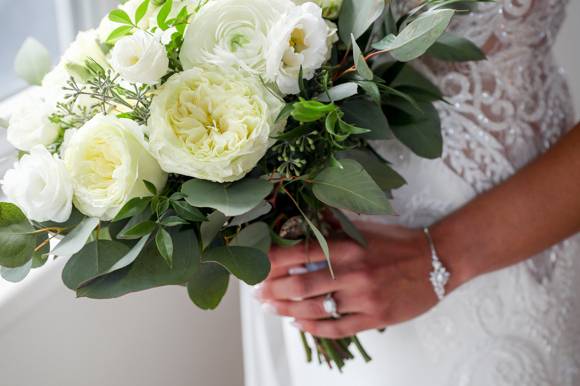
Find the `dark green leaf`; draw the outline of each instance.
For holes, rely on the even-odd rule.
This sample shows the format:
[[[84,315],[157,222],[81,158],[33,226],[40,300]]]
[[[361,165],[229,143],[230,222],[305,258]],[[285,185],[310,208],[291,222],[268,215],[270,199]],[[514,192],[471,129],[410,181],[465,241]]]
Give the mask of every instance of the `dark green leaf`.
[[[165,260],[170,267],[172,265],[173,255],[173,241],[171,235],[165,229],[161,228],[157,232],[155,240],[157,248],[160,254]]]
[[[366,248],[367,246],[367,241],[357,228],[343,212],[335,208],[331,208],[332,212],[337,220],[338,220],[340,224],[342,229],[350,238],[354,240],[362,246]]]
[[[147,190],[154,196],[156,196],[158,193],[156,186],[152,183],[146,180],[143,180],[143,182]]]
[[[344,102],[341,107],[341,109],[344,113],[343,121],[358,127],[370,130],[370,133],[364,135],[365,138],[371,140],[384,140],[392,138],[392,133],[389,126],[389,123],[382,110],[376,103],[364,98],[354,98]]]
[[[138,215],[144,212],[147,207],[152,200],[149,198],[134,198],[129,201],[119,212],[112,222],[116,222],[130,218]]]
[[[348,45],[351,41],[351,35],[354,35],[355,39],[357,39],[365,33],[369,28],[380,16],[384,8],[384,0],[344,0],[339,17],[339,34],[343,42]]]
[[[259,249],[247,247],[227,246],[207,250],[202,259],[203,262],[211,262],[220,264],[236,277],[250,285],[255,285],[266,279],[270,271],[270,263],[267,255]]]
[[[352,150],[339,153],[339,159],[353,159],[359,162],[383,191],[388,191],[400,188],[406,184],[405,179],[400,174],[393,170],[388,163],[380,159],[375,155],[373,153],[361,150]]]
[[[0,265],[10,268],[16,268],[21,266],[28,262],[32,257],[36,244],[36,236],[30,233],[35,231],[26,217],[18,207],[9,203],[0,203]]]
[[[132,240],[139,239],[147,235],[150,235],[155,229],[157,225],[155,222],[149,220],[135,225],[127,229],[122,230],[118,235],[117,238],[123,240]]]
[[[266,201],[262,201],[262,202],[255,207],[255,208],[248,212],[234,218],[230,221],[229,226],[239,226],[253,221],[271,212],[272,206]]]
[[[267,254],[268,254],[271,246],[271,242],[270,229],[266,223],[259,222],[250,225],[246,227],[234,238],[230,244],[232,246],[239,246],[256,248]]]
[[[354,35],[351,35],[353,54],[356,69],[358,73],[363,79],[371,81],[374,77],[373,71],[371,70],[366,61],[360,48],[356,42]]]
[[[197,208],[193,207],[186,202],[180,201],[172,201],[171,205],[179,217],[185,220],[193,222],[202,222],[207,220],[207,217],[200,212]]]
[[[188,293],[191,300],[200,308],[204,310],[212,310],[216,309],[225,295],[228,287],[230,274],[227,270],[217,263],[203,263],[200,267],[193,275],[188,284]]]
[[[445,61],[459,62],[470,61],[480,61],[486,59],[486,55],[481,49],[468,39],[449,33],[444,33],[430,49],[426,52],[430,55],[438,59]]]
[[[220,211],[216,211],[209,215],[207,221],[202,223],[200,229],[201,238],[202,244],[203,249],[207,248],[213,241],[219,233],[223,228],[226,222],[226,218]]]
[[[185,225],[189,224],[189,222],[177,216],[169,216],[171,217],[167,217],[162,220],[161,220],[160,224],[165,227],[173,227],[178,226]]]

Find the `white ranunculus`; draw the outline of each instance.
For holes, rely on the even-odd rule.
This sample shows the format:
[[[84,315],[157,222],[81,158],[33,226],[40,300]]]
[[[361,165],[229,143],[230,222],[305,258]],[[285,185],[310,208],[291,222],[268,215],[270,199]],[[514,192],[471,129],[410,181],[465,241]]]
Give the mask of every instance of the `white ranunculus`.
[[[57,126],[50,121],[49,117],[52,113],[50,106],[46,103],[44,99],[37,95],[30,95],[27,99],[22,101],[13,111],[9,121],[7,132],[7,138],[8,142],[18,149],[24,151],[30,151],[34,146],[41,145],[47,146],[53,143],[58,138],[59,130]]]
[[[144,128],[133,121],[99,114],[84,125],[69,139],[64,155],[64,162],[73,182],[75,206],[84,214],[91,217],[97,217],[105,221],[111,220],[130,199],[151,195],[144,185],[143,180],[151,182],[160,190],[164,187],[167,177],[158,164],[148,151],[143,132]]]
[[[18,206],[30,220],[39,222],[52,221],[62,223],[69,219],[72,209],[73,188],[71,179],[62,160],[57,155],[53,155],[44,147],[39,145],[33,148],[30,153],[25,155],[15,164],[13,169],[7,171],[2,182],[2,188],[9,201]]]
[[[343,0],[294,0],[295,4],[301,5],[308,2],[312,2],[318,5],[322,8],[324,17],[330,19],[336,19],[339,15],[342,6]]]
[[[304,79],[312,79],[316,70],[320,69],[327,59],[330,48],[328,39],[331,32],[326,22],[322,17],[322,9],[317,5],[310,2],[296,7],[279,20],[272,28],[268,37],[269,42],[266,52],[266,78],[277,84],[281,92],[285,94],[297,94],[299,90],[299,74],[302,67]]]
[[[234,68],[206,67],[194,68],[173,76],[159,89],[151,104],[151,116],[148,124],[151,150],[165,171],[217,182],[226,182],[239,180],[255,167],[272,143],[271,136],[275,134],[284,121],[275,126],[275,120],[283,106],[283,102],[271,95],[258,78]]]
[[[111,64],[114,70],[116,71],[126,80],[133,83],[156,84],[168,72],[169,66],[169,60],[164,45],[152,35],[142,31],[138,31],[134,34],[123,38],[118,41],[111,52]]]
[[[212,0],[194,16],[187,29],[181,53],[181,61],[185,69],[189,69],[204,63],[210,63],[221,66],[234,64],[242,66],[246,71],[263,74],[265,67],[265,58],[264,53],[270,29],[287,12],[296,6],[289,0]]]

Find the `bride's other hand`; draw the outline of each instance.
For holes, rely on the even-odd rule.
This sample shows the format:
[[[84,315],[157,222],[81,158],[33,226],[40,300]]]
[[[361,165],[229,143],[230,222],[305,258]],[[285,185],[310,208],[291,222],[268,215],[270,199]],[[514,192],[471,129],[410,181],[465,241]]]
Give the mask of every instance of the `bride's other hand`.
[[[335,279],[331,278],[328,268],[315,272],[304,273],[303,265],[311,262],[324,261],[325,257],[319,247],[300,245],[290,248],[275,247],[271,252],[272,271],[269,277],[257,290],[257,295],[267,308],[279,315],[293,317],[297,327],[316,336],[330,338],[344,338],[365,330],[381,328],[410,320],[426,312],[438,302],[428,276],[432,270],[431,259],[428,243],[422,231],[409,229],[397,226],[360,223],[359,227],[368,242],[368,248],[363,248],[351,240],[343,239],[330,240],[329,244]],[[323,306],[324,297],[331,292],[342,318],[335,320],[330,318]],[[452,280],[447,287],[448,291],[459,285],[461,274],[453,271]],[[303,273],[299,275],[290,275],[289,272]]]

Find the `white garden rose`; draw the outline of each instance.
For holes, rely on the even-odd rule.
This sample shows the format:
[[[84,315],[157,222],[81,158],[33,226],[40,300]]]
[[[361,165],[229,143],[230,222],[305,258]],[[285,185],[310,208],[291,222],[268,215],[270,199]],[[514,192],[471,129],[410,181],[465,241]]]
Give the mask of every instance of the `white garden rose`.
[[[305,79],[313,79],[316,70],[320,69],[327,59],[330,48],[328,38],[331,32],[329,26],[323,18],[321,8],[315,4],[311,2],[296,7],[282,17],[272,28],[268,37],[269,42],[266,52],[266,78],[277,84],[281,92],[285,94],[299,94],[299,84],[298,80],[301,67]]]
[[[265,68],[265,58],[264,54],[269,32],[273,25],[287,12],[296,6],[289,0],[211,0],[207,5],[203,6],[193,18],[186,32],[180,58],[184,68],[189,69],[201,64],[210,63],[220,66],[236,64],[243,67],[247,71],[262,74]]]
[[[118,41],[111,52],[111,64],[114,70],[116,71],[126,80],[133,83],[156,84],[169,71],[169,60],[164,45],[154,36],[143,31],[138,31],[134,34],[123,38]]]
[[[284,123],[275,126],[275,120],[283,106],[283,102],[276,98],[264,87],[259,79],[237,69],[204,66],[194,68],[173,76],[160,88],[151,105],[151,115],[148,125],[150,131],[149,138],[151,150],[165,171],[217,182],[226,182],[239,180],[255,167],[272,143],[271,138]]]
[[[9,201],[18,206],[29,219],[39,222],[52,221],[61,223],[67,221],[71,215],[72,207],[73,189],[72,182],[63,162],[57,155],[53,155],[44,147],[39,145],[31,149],[30,154],[26,154],[15,164],[13,169],[7,171],[2,182],[2,188]]]
[[[324,17],[330,19],[335,19],[339,16],[343,1],[344,0],[294,0],[295,4],[301,5],[308,2],[312,2],[318,5],[322,8]]]
[[[59,130],[57,126],[50,121],[49,117],[53,111],[43,98],[38,95],[29,95],[26,99],[20,102],[13,111],[9,121],[7,132],[7,138],[8,142],[18,149],[24,151],[30,151],[34,146],[41,145],[47,146],[55,142],[59,134]]]
[[[167,177],[158,164],[148,151],[143,132],[144,128],[133,121],[99,114],[84,125],[69,139],[64,155],[64,162],[73,182],[75,206],[84,214],[91,217],[97,217],[105,221],[111,220],[130,199],[152,195],[144,186],[143,180],[151,182],[160,190],[164,187]]]

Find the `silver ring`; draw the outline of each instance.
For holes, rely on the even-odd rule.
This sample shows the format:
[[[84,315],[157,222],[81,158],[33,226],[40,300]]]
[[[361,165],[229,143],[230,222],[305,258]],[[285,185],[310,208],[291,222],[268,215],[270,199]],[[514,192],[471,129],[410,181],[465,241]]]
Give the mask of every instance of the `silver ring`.
[[[330,293],[325,296],[325,298],[323,302],[323,307],[326,313],[335,319],[340,319],[341,315],[338,313],[338,309],[337,304],[331,293]]]

